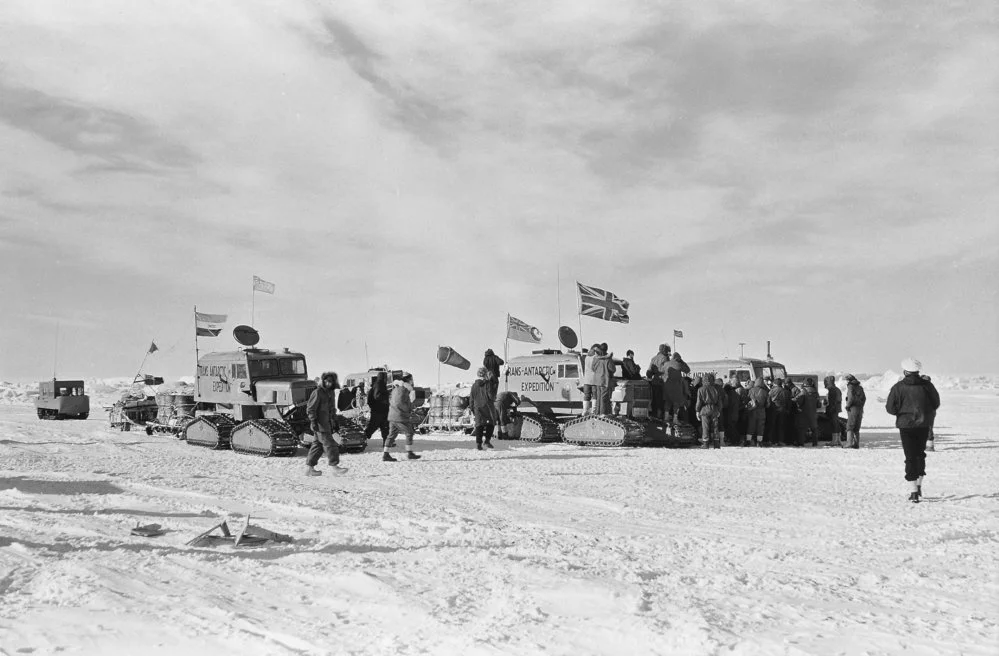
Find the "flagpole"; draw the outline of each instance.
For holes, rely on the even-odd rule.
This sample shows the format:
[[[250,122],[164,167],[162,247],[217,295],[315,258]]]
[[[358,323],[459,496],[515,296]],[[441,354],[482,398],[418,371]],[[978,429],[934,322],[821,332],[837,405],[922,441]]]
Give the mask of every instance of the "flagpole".
[[[561,327],[560,306],[560,264],[557,263],[557,322],[558,327]]]
[[[251,294],[251,327],[255,327],[255,298],[256,284],[253,285],[253,290]]]
[[[585,352],[586,350],[583,338],[581,320],[581,298],[579,295],[579,284],[576,280],[577,288],[577,296],[578,300],[577,307],[577,316],[579,331],[579,343],[580,351]]]
[[[507,318],[507,322],[506,337],[504,341],[504,364],[509,359],[508,352],[509,337],[510,317],[508,312]],[[504,376],[504,391],[508,391],[508,376]]]
[[[196,373],[195,380],[195,390],[196,394],[199,393],[199,351],[198,340],[197,317],[197,309],[195,304],[194,309],[195,337],[195,348],[196,364],[195,369]]]

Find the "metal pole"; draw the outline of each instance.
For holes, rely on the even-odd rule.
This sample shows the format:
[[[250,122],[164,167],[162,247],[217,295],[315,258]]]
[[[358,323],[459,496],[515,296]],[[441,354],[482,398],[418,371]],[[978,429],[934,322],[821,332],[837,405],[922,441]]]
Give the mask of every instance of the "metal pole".
[[[55,334],[54,360],[53,365],[53,380],[57,379],[57,364],[58,354],[59,332],[60,323],[57,320],[57,324]]]
[[[560,329],[561,326],[560,305],[560,266],[561,265],[557,264],[557,325]]]
[[[740,348],[740,359],[744,359],[744,348],[745,344],[744,342],[740,342],[739,344]]]
[[[199,352],[198,341],[197,318],[197,309],[195,304],[194,309],[195,337],[195,347],[196,365],[195,369],[196,373],[195,382],[195,391],[196,395],[199,394]]]
[[[251,294],[251,326],[255,328],[255,294],[256,288],[254,284],[253,290]]]

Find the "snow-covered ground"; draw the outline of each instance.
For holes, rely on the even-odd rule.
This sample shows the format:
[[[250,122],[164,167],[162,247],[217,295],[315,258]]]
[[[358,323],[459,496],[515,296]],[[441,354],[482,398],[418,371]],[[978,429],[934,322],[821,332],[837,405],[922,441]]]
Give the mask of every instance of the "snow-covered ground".
[[[377,451],[344,457],[349,475],[305,478],[302,459],[264,459],[191,447],[176,439],[107,431],[102,412],[83,422],[41,422],[24,402],[0,407],[0,654],[433,654],[996,654],[999,599],[999,437],[999,397],[994,390],[943,389],[936,452],[929,454],[924,503],[908,504],[897,433],[872,388],[862,448],[677,450],[585,448],[500,442],[496,451],[478,453],[463,436],[418,437],[419,461],[381,462]],[[248,513],[259,526],[294,536],[288,545],[188,547],[184,543],[228,516],[237,521]],[[155,539],[130,536],[131,526],[156,522],[169,530]]]

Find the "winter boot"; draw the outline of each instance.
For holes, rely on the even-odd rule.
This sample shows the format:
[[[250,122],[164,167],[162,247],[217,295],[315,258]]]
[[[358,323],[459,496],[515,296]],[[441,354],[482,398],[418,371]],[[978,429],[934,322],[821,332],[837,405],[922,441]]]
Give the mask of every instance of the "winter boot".
[[[835,431],[832,435],[832,441],[831,446],[838,447],[842,448],[842,442],[841,433]]]
[[[341,475],[345,474],[348,470],[347,468],[343,467],[338,464],[331,464],[328,470],[333,474],[337,475]]]
[[[926,450],[928,452],[933,452],[935,451],[934,442],[933,440],[929,440],[927,441]]]
[[[720,437],[716,436],[714,440],[714,448],[717,449],[721,449],[721,443],[722,441]]]
[[[702,440],[700,447],[702,449],[706,449],[710,448],[710,444],[708,440]]]
[[[483,449],[483,447],[481,443],[476,443],[476,449],[480,451],[484,450]]]
[[[305,474],[307,476],[318,476],[322,475],[322,472],[317,470],[312,466],[307,466]]]
[[[421,456],[411,451],[407,451],[407,459],[410,460],[417,460],[421,458]]]
[[[909,496],[909,501],[913,503],[919,503],[921,494],[920,491],[920,484],[918,479],[915,481],[911,481],[910,484],[911,488],[911,492]]]
[[[398,460],[392,456],[389,452],[385,451],[383,452],[382,461],[385,462],[395,462]]]
[[[921,498],[922,494],[921,493],[921,485],[923,480],[923,476],[921,476],[917,479],[916,486],[916,494]]]
[[[591,401],[588,401],[584,400],[583,402],[582,413],[583,416],[590,414],[591,405]]]
[[[489,449],[493,449],[495,447],[494,446],[488,438],[485,442],[485,447]]]

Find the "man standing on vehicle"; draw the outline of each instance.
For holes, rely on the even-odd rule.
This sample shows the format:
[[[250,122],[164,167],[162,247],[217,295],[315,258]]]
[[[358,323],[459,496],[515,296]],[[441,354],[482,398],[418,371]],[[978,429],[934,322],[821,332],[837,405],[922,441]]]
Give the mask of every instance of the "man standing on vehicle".
[[[416,460],[422,457],[413,452],[413,438],[415,432],[412,423],[412,393],[414,388],[412,375],[407,373],[403,375],[401,383],[393,387],[389,399],[389,432],[387,441],[383,449],[383,461],[392,462],[396,461],[389,451],[395,446],[396,438],[401,431],[406,437],[406,445],[407,459]]]
[[[859,449],[859,434],[863,417],[864,407],[866,403],[866,394],[860,382],[851,374],[846,374],[847,388],[845,406],[847,414],[847,448]]]
[[[626,380],[639,380],[642,378],[640,368],[634,360],[634,353],[631,349],[626,352],[626,356],[622,361],[622,377]]]
[[[826,416],[829,421],[832,432],[832,446],[839,447],[843,447],[842,440],[841,427],[839,419],[839,414],[842,410],[842,393],[836,385],[834,376],[831,375],[824,378],[824,385],[827,390],[827,397]]]
[[[925,472],[925,449],[929,431],[930,421],[929,417],[936,412],[940,404],[939,395],[932,383],[921,378],[919,374],[921,363],[917,360],[910,358],[901,362],[904,378],[891,388],[886,404],[886,411],[896,417],[896,426],[899,430],[905,458],[905,479],[910,483],[911,489],[909,500],[914,503],[919,503],[921,496],[921,485]]]
[[[615,366],[612,359],[614,354],[609,353],[607,345],[601,344],[596,355],[591,358],[592,363],[588,363],[594,374],[594,400],[596,408],[595,414],[603,415],[610,414],[610,399],[615,370]]]
[[[690,374],[690,368],[678,352],[675,352],[662,370],[664,403],[664,421],[669,421],[671,436],[676,437],[676,424],[680,410],[686,406],[690,392],[683,374]],[[687,420],[692,423],[691,416],[687,414]]]
[[[336,390],[339,386],[336,372],[324,372],[321,377],[321,385],[314,390],[307,403],[306,410],[314,438],[307,455],[306,476],[319,476],[322,472],[315,469],[321,455],[326,452],[331,473],[342,474],[347,469],[339,466],[338,427],[335,399]]]

